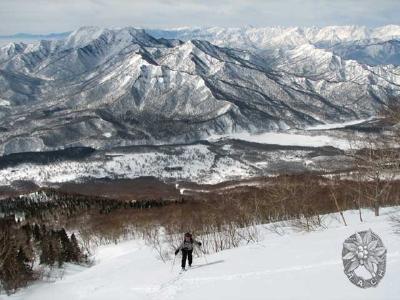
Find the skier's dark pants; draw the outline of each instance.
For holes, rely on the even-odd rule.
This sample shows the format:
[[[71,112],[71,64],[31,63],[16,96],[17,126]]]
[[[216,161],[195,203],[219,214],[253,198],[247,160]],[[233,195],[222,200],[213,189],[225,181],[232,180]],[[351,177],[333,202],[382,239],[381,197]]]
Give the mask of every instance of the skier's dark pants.
[[[192,264],[192,256],[193,250],[188,250],[182,249],[182,265],[181,263],[182,268],[185,268],[186,262],[187,257],[188,259],[189,266],[193,265]]]

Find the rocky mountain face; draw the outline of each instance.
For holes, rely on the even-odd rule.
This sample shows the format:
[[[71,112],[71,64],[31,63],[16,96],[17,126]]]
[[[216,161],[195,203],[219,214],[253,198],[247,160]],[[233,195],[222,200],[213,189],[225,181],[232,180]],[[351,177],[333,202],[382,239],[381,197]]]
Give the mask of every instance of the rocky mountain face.
[[[400,28],[394,26],[371,30],[360,27],[348,27],[317,29],[280,28],[260,29],[219,29],[160,31],[147,31],[129,28],[111,30],[98,28],[84,27],[59,40],[44,40],[33,44],[13,43],[0,48],[0,155],[19,152],[53,150],[76,146],[109,149],[118,146],[194,142],[210,135],[246,131],[255,133],[293,128],[303,128],[309,125],[348,121],[373,116],[388,99],[400,92],[400,67],[381,63],[384,52],[391,51],[390,64],[397,61],[397,43],[392,40],[400,34]],[[371,44],[354,41],[379,38],[382,46],[378,51]],[[361,57],[364,52],[363,59],[354,60],[354,56]]]

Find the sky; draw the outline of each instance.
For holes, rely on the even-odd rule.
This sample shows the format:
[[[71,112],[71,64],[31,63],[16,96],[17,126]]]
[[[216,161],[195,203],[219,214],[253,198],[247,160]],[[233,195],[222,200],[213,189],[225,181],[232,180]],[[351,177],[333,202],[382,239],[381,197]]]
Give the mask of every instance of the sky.
[[[269,26],[311,26],[344,25],[362,25],[373,27],[391,24],[400,24],[400,0],[231,0],[64,0],[0,0],[0,35],[8,35],[21,32],[30,33],[46,33],[71,31],[82,26],[118,27],[131,26],[145,28],[161,28],[211,26],[235,27],[248,26],[262,27]]]

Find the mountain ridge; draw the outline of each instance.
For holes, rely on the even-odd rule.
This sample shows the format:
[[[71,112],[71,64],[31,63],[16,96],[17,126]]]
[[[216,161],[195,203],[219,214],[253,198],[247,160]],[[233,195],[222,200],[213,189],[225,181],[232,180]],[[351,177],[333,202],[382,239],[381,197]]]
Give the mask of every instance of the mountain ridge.
[[[7,154],[35,150],[44,151],[60,149],[71,145],[98,148],[106,148],[129,145],[196,141],[210,135],[244,131],[256,133],[334,122],[346,121],[370,117],[391,97],[400,91],[400,70],[395,66],[369,66],[353,60],[346,60],[330,51],[307,43],[293,48],[264,52],[215,45],[210,41],[193,39],[189,41],[152,37],[146,30],[133,28],[109,29],[94,27],[84,27],[74,31],[65,39],[41,42],[32,44],[16,43],[0,48],[0,96],[8,105],[0,105],[0,127],[4,129],[0,134],[0,153]]]

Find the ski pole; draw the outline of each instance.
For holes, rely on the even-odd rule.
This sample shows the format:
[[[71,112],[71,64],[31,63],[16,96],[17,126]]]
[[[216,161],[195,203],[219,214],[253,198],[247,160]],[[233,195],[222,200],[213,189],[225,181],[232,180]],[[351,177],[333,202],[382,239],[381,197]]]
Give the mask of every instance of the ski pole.
[[[204,258],[206,262],[207,265],[208,263],[205,253],[201,247],[201,251],[203,254]]]
[[[172,272],[175,264],[176,256],[176,254],[174,257],[173,264],[172,264],[170,272]]]

